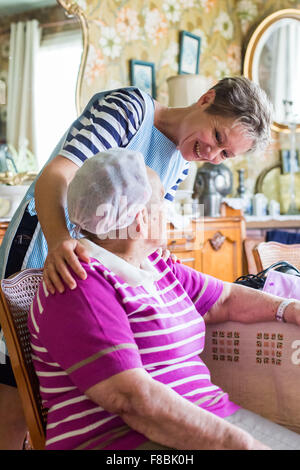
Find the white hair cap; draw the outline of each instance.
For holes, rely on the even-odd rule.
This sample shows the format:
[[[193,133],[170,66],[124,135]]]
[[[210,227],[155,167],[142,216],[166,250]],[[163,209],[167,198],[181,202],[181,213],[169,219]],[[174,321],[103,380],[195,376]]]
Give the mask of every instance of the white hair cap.
[[[113,230],[128,227],[134,220],[138,212],[144,207],[151,197],[152,189],[149,182],[143,156],[140,152],[118,148],[98,153],[88,159],[76,173],[68,187],[67,198],[68,210],[70,221],[76,225],[77,230],[85,230],[96,235],[105,234]]]

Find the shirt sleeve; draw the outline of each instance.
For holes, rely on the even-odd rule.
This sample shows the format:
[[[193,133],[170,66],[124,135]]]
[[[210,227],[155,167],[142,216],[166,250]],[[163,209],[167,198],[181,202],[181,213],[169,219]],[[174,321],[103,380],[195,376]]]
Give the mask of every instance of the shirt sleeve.
[[[167,263],[193,302],[198,312],[203,316],[214,304],[220,296],[223,290],[223,281],[206,274],[204,274],[190,267],[180,263],[174,263],[169,259]]]
[[[69,376],[73,382],[83,393],[92,386],[116,374],[126,370],[143,367],[138,349],[131,330],[126,313],[118,300],[115,289],[111,286],[99,272],[93,272],[86,263],[82,263],[87,272],[87,280],[81,280],[73,273],[77,283],[77,288],[73,291],[66,287],[64,294],[55,293],[44,300],[44,309],[39,322],[39,338],[51,357]]]
[[[78,119],[72,125],[68,133],[64,144],[60,152],[61,155],[71,160],[80,167],[86,159],[100,152],[110,148],[125,147],[136,133],[142,123],[145,111],[145,101],[141,93],[138,88],[124,88],[112,92],[103,97],[95,95],[91,102]]]
[[[175,199],[175,195],[179,185],[184,181],[188,174],[189,170],[190,162],[188,161],[186,161],[184,166],[176,182],[172,187],[168,189],[164,197],[165,197],[165,199],[171,202]]]

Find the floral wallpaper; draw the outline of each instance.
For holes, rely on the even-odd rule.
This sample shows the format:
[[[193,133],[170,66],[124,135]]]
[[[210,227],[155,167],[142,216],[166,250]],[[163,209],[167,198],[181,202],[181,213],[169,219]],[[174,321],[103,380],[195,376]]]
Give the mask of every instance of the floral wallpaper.
[[[157,99],[167,105],[168,99],[166,79],[178,73],[179,42],[179,30],[186,30],[201,37],[200,74],[217,80],[225,76],[241,74],[242,50],[249,33],[264,18],[276,10],[289,7],[300,8],[300,0],[176,0],[153,0],[149,1],[133,0],[76,0],[87,15],[90,33],[90,49],[82,92],[82,105],[84,105],[91,95],[100,89],[108,89],[117,86],[129,84],[129,59],[136,59],[154,62],[156,69]]]
[[[129,60],[133,59],[154,62],[156,74],[157,100],[164,104],[168,104],[167,78],[178,74],[179,46],[179,31],[186,30],[201,37],[201,47],[199,73],[214,82],[226,76],[242,74],[242,58],[249,38],[253,31],[264,18],[275,11],[286,8],[300,8],[300,0],[147,0],[78,0],[77,2],[86,13],[88,20],[90,39],[90,47],[81,92],[81,107],[83,107],[91,96],[100,90],[111,89],[129,84]],[[265,153],[249,156],[241,156],[227,163],[234,175],[234,189],[237,185],[237,169],[245,168],[246,183],[249,190],[253,191],[258,176],[264,168],[275,163],[279,158],[278,148],[286,143],[281,135],[281,143],[278,134],[274,133],[272,145]],[[274,184],[274,197],[280,198],[275,189],[279,186]]]
[[[217,79],[230,73],[240,74],[241,64],[241,48],[235,37],[240,37],[240,22],[238,17],[235,13],[235,2],[210,0],[155,0],[144,2],[137,0],[126,1],[122,0],[109,1],[89,0],[79,0],[78,4],[84,8],[88,16],[90,35],[90,48],[87,67],[82,92],[82,106],[91,95],[100,89],[108,89],[129,84],[129,59],[136,59],[155,63],[156,73],[157,99],[164,104],[168,104],[167,78],[178,73],[179,42],[179,30],[186,30],[201,37],[200,74]],[[222,54],[225,49],[227,54]]]

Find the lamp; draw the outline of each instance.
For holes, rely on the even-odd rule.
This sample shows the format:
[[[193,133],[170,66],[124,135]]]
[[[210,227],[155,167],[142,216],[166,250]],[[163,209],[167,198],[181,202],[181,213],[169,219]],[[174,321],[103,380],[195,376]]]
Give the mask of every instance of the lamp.
[[[169,107],[186,107],[196,102],[207,90],[213,86],[213,80],[210,78],[195,74],[183,74],[170,77],[167,80],[169,95]],[[195,162],[191,162],[187,178],[183,181],[179,187],[179,190],[187,191],[190,195],[192,193],[197,170],[197,165]],[[180,193],[176,194],[179,198]],[[182,195],[184,197],[183,192]]]
[[[183,74],[175,76],[169,77],[167,80],[169,95],[169,107],[183,107],[191,105],[199,99],[201,95],[205,93],[213,84],[213,79],[199,75],[187,74]]]
[[[230,170],[223,163],[216,166],[208,162],[199,168],[196,162],[191,162],[188,176],[180,185],[176,193],[177,200],[181,200],[185,205],[191,202],[191,198],[194,191],[194,183],[195,185],[195,193],[199,202],[204,205],[204,215],[216,217],[220,215],[220,205],[223,198],[232,191],[232,175]],[[197,102],[200,97],[213,86],[213,78],[190,74],[182,74],[180,75],[171,77],[167,79],[169,94],[169,107],[185,107]]]

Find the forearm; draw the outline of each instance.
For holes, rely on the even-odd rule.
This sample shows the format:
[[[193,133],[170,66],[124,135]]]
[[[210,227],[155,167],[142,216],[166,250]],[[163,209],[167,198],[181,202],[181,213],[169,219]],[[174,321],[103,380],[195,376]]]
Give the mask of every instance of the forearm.
[[[194,405],[163,385],[154,381],[153,386],[151,388],[151,409],[145,414],[145,408],[137,411],[137,407],[135,407],[135,411],[131,413],[123,413],[122,418],[130,427],[143,434],[150,440],[170,448],[186,450],[206,449],[212,450],[217,449],[221,450],[234,449],[251,449],[253,445],[253,439],[249,434],[234,426],[228,423],[224,420]]]
[[[42,175],[36,185],[35,193],[37,214],[45,237],[48,245],[48,247],[55,243],[55,240],[59,238],[68,237],[69,235],[65,220],[63,202],[63,194],[65,191],[65,187],[63,183],[56,180],[55,182],[50,178],[43,178]]]
[[[109,411],[120,415],[123,420],[133,429],[144,435],[150,440],[171,448],[179,449],[250,449],[253,445],[253,438],[247,433],[213,414],[194,405],[169,388],[144,373],[138,371],[130,374],[124,373],[124,381],[117,386],[112,385],[112,388],[105,388],[100,384],[98,392],[87,393],[92,399]],[[117,393],[116,388],[123,391]]]
[[[282,300],[280,297],[275,296],[250,288],[238,285],[233,285],[232,287],[231,294],[228,299],[227,310],[228,308],[228,319],[231,321],[238,321],[248,323],[271,321],[275,320],[275,317],[278,307]]]
[[[45,169],[37,181],[35,189],[35,200],[36,208],[39,220],[48,245],[48,247],[54,245],[58,239],[68,238],[70,236],[66,225],[64,209],[66,205],[66,198],[68,183],[70,178],[70,168],[67,172],[59,159],[58,162],[51,162]],[[71,169],[73,164],[75,171],[76,166],[71,162]],[[67,166],[69,167],[69,163],[67,162]]]
[[[224,291],[221,297],[208,314],[208,322],[221,321],[236,321],[244,323],[250,323],[274,321],[277,310],[283,298],[254,289],[236,284],[224,283]],[[285,320],[289,323],[299,324],[300,314],[300,302],[295,300],[295,303],[287,307],[284,314]]]

